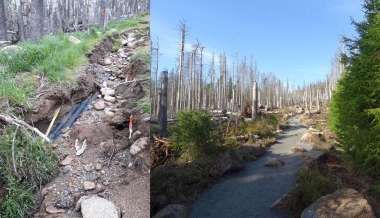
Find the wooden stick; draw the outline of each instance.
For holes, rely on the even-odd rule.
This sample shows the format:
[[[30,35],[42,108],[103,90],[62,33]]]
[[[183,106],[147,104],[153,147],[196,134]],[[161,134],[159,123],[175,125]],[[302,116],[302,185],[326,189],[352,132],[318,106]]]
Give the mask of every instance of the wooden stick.
[[[49,134],[52,127],[55,121],[55,120],[59,113],[60,109],[59,107],[55,112],[54,116],[49,126],[47,132],[46,130],[45,136],[48,137],[48,133]],[[41,141],[44,142],[44,141],[45,140]]]
[[[41,132],[36,128],[31,126],[23,121],[3,115],[0,115],[0,119],[6,122],[11,123],[16,125],[17,124],[25,127],[30,130],[35,132],[36,133],[42,138],[46,140],[48,142],[50,142],[50,139],[47,137]]]
[[[107,166],[109,166],[111,160],[114,154],[115,150],[114,148],[112,152],[112,153],[108,162]]]

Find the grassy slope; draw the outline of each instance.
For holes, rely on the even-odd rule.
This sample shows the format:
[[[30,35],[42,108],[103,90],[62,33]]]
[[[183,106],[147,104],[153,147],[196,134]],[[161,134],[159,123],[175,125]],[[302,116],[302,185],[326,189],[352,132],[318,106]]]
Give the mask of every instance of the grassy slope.
[[[106,36],[110,34],[108,30],[112,29],[123,30],[127,28],[137,26],[138,22],[147,14],[143,14],[134,19],[126,20],[119,24],[110,21],[108,28],[102,29],[95,29],[91,30],[89,35],[87,32],[80,32],[71,34],[83,42],[77,45],[69,41],[68,36],[62,33],[55,35],[48,35],[43,37],[40,41],[34,42],[28,41],[20,43],[16,46],[23,48],[18,51],[13,51],[6,53],[0,53],[0,97],[2,104],[16,104],[26,106],[31,109],[32,105],[29,99],[36,94],[36,90],[34,86],[38,74],[43,73],[50,84],[57,83],[64,81],[74,82],[75,76],[74,68],[87,61],[85,53],[90,50],[100,41]],[[142,51],[142,55],[146,53],[146,51]],[[0,105],[0,108],[4,108],[4,105]]]

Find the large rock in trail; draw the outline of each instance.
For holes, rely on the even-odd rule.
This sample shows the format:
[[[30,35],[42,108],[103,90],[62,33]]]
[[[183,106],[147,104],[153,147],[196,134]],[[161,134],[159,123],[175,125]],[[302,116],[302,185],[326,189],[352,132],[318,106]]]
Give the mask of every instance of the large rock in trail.
[[[270,206],[290,190],[296,182],[295,172],[305,165],[300,161],[300,153],[295,154],[291,151],[291,147],[297,147],[311,150],[308,144],[299,142],[302,135],[306,132],[306,128],[299,123],[299,116],[288,119],[290,122],[290,128],[286,129],[278,138],[279,143],[271,146],[265,154],[254,162],[249,162],[245,164],[245,171],[227,176],[219,183],[204,192],[200,198],[193,204],[189,217],[257,217],[290,217],[282,212],[270,210]],[[265,162],[271,158],[277,158],[283,160],[285,164],[281,167],[265,167]]]
[[[363,195],[353,189],[347,188],[339,190],[332,194],[327,195],[320,198],[314,203],[309,207],[305,209],[302,213],[301,218],[316,218],[331,217],[352,218],[356,217],[375,218],[374,214],[371,207],[368,202],[363,196]]]

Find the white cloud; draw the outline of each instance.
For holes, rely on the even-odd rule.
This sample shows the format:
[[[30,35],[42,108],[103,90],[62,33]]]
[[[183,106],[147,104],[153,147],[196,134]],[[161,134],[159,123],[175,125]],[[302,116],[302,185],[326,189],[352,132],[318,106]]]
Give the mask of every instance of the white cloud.
[[[327,74],[329,74],[330,68],[326,66],[315,66],[317,67],[313,67],[303,68],[299,69],[298,72],[302,73],[302,77],[306,78],[309,77],[313,77],[317,76],[322,78],[324,76]]]

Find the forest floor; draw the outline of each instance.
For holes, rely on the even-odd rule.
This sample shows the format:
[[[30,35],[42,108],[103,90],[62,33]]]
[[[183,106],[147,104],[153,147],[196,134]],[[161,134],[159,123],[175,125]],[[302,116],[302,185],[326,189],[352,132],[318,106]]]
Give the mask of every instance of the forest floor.
[[[136,27],[129,28],[116,33],[111,33],[93,49],[86,54],[89,62],[76,69],[76,85],[71,85],[67,83],[50,86],[46,86],[40,90],[34,103],[38,105],[32,113],[26,116],[25,121],[36,127],[43,133],[47,130],[56,109],[61,108],[55,123],[60,122],[73,107],[105,87],[115,92],[107,100],[101,95],[89,106],[88,110],[79,116],[72,129],[66,128],[61,130],[62,137],[52,144],[46,145],[59,152],[59,172],[55,179],[41,188],[38,197],[39,206],[34,213],[34,217],[82,217],[81,211],[76,209],[76,204],[81,197],[95,195],[107,199],[119,207],[122,217],[149,217],[150,186],[149,179],[149,151],[148,147],[150,108],[150,35],[149,16],[145,16]],[[80,156],[76,154],[76,140],[81,147],[84,143],[88,146]],[[131,114],[133,118],[133,136],[129,138],[129,123]],[[130,150],[137,142],[141,149],[131,154]],[[42,74],[36,86],[43,84],[44,78]],[[104,83],[105,77],[110,74],[108,81]]]

